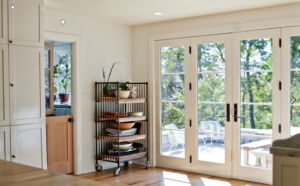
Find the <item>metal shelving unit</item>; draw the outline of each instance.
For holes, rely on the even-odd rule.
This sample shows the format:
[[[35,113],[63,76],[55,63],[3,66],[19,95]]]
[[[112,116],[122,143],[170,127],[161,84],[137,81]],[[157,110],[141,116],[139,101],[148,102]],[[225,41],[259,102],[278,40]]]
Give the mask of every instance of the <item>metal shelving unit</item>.
[[[148,98],[148,83],[131,83],[126,86],[131,87],[138,87],[138,97],[134,99],[121,99],[114,95],[119,95],[119,90],[121,83],[117,82],[95,82],[95,122],[96,156],[96,170],[101,172],[102,166],[98,162],[99,160],[109,162],[117,163],[119,165],[113,175],[118,176],[120,173],[120,164],[123,163],[128,164],[129,161],[145,158],[147,159],[146,164],[147,170],[149,166],[149,139]],[[131,122],[141,123],[142,128],[140,134],[136,134],[129,136],[120,136],[120,134],[113,136],[108,135],[105,129],[113,128],[112,124],[117,122],[117,129],[120,130],[120,123],[125,122]],[[120,150],[119,143],[122,142],[131,142],[138,146],[139,146],[138,150],[128,155],[120,155]],[[124,117],[124,114],[129,112],[143,112],[143,116],[139,117]],[[108,152],[113,149],[114,143],[118,144],[117,153],[112,154]],[[104,96],[103,91],[108,84],[111,88],[111,91]],[[109,113],[109,118],[105,114]]]

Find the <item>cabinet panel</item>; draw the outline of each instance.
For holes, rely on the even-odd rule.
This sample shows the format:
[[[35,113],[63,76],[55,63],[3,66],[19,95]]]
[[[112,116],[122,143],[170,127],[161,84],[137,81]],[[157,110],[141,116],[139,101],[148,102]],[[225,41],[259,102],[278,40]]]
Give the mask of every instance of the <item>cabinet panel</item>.
[[[0,44],[0,126],[9,125],[9,86],[8,67],[8,45],[2,44]]]
[[[47,166],[46,161],[46,142],[45,125],[44,123],[42,124],[35,124],[23,125],[11,126],[11,145],[12,161],[14,162],[23,164],[39,168],[44,168],[45,170]]]
[[[0,0],[0,43],[7,44],[8,42],[8,22],[7,7],[8,9],[7,4],[7,0]]]
[[[10,44],[16,45],[31,46],[43,47],[44,45],[44,6],[43,0],[9,0],[9,36]]]
[[[10,161],[10,127],[8,126],[4,126],[6,127],[0,127],[0,159]]]
[[[10,45],[9,48],[10,77],[11,87],[10,85],[11,121],[12,124],[20,124],[41,123],[45,123],[45,111],[44,107],[45,103],[45,94],[43,90],[44,86],[44,63],[43,58],[44,52],[43,48],[38,48],[18,46],[14,46]]]

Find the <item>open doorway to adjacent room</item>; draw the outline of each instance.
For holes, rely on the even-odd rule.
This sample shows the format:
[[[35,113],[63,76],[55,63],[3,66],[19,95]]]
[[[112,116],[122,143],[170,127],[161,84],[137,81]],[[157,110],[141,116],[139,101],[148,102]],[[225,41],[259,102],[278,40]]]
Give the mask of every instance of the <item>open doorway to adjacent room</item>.
[[[71,82],[72,84],[72,67],[73,61],[71,53],[73,44],[69,42],[65,42],[49,40],[45,40],[44,62],[45,68],[45,99],[47,146],[47,160],[48,170],[69,174],[74,172],[73,159],[73,116],[71,111],[72,103],[71,99],[72,95]]]

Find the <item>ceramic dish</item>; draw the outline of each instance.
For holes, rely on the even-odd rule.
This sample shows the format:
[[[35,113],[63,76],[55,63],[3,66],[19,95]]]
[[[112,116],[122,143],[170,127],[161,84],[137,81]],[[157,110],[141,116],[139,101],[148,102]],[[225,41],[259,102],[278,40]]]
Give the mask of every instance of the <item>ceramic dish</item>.
[[[120,143],[119,144],[120,149],[122,147],[131,147],[133,143],[124,142],[122,142]],[[113,146],[114,147],[118,147],[118,143],[114,143]]]
[[[120,123],[119,130],[126,130],[131,128],[136,124],[134,122],[130,122],[126,123],[127,122],[123,123]],[[116,129],[118,129],[118,123],[111,123],[112,127]]]
[[[137,117],[143,116],[143,112],[128,112],[128,114],[127,112],[128,116]]]
[[[128,99],[129,95],[130,95],[130,91],[119,91],[120,99]],[[118,93],[116,90],[115,92],[115,96],[117,99],[118,95]]]

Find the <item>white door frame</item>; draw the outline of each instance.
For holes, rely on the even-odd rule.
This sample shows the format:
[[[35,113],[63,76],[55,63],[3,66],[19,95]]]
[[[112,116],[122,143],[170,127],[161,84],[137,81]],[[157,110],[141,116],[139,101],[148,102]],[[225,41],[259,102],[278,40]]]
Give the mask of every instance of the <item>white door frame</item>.
[[[150,35],[148,40],[149,44],[149,59],[148,63],[149,67],[149,104],[150,116],[149,114],[150,120],[150,139],[156,139],[156,127],[155,122],[157,117],[155,113],[156,112],[155,93],[157,88],[155,86],[155,68],[154,45],[155,41],[162,40],[171,39],[175,39],[187,37],[192,37],[210,35],[232,33],[246,31],[256,30],[263,29],[268,29],[284,27],[300,26],[299,21],[299,17],[290,18],[270,21],[262,21],[247,23],[236,23],[220,26],[211,27],[195,29],[191,30],[178,31],[161,34]],[[156,166],[155,159],[156,161],[156,149],[157,149],[155,141],[150,140],[150,165],[154,167]]]
[[[74,120],[73,124],[74,124],[73,138],[74,142],[73,144],[74,152],[74,174],[78,175],[83,173],[83,162],[82,141],[82,137],[81,106],[81,99],[80,76],[80,36],[78,35],[59,33],[49,31],[45,31],[44,34],[44,38],[48,40],[53,40],[67,42],[75,43],[75,47],[72,47],[72,51],[76,51],[74,56],[74,52],[70,52],[72,53],[72,63],[73,61],[71,72],[72,77],[71,86],[72,92],[71,103],[72,101],[71,113],[73,116]]]
[[[191,81],[194,87],[195,87],[191,93],[191,106],[190,110],[192,117],[191,117],[193,122],[191,134],[190,133],[192,146],[190,147],[191,151],[192,158],[191,171],[215,176],[226,177],[230,178],[232,174],[231,175],[232,163],[232,150],[232,129],[233,119],[230,115],[230,119],[229,123],[225,118],[225,133],[224,131],[225,139],[225,164],[202,160],[198,160],[198,101],[198,84],[197,86],[198,78],[197,61],[198,53],[197,46],[200,44],[216,43],[225,42],[225,69],[224,73],[225,77],[225,101],[224,99],[225,115],[227,110],[226,105],[229,104],[231,108],[233,108],[232,99],[232,38],[232,34],[218,34],[220,35],[215,35],[196,37],[191,38],[192,53],[191,66]],[[203,72],[210,74],[216,72]],[[205,101],[201,103],[205,104]]]
[[[292,27],[282,28],[282,67],[281,65],[282,71],[282,98],[281,96],[283,112],[282,113],[282,138],[286,138],[290,137],[291,128],[290,123],[291,123],[290,118],[290,82],[291,78],[290,71],[291,73],[290,60],[290,52],[291,36],[299,36],[300,34],[300,28],[299,26],[297,27]],[[295,70],[297,69],[292,69]]]
[[[156,151],[156,156],[161,158],[157,159],[156,158],[156,162],[160,167],[177,168],[188,171],[190,168],[189,158],[190,154],[190,148],[191,144],[187,143],[188,136],[190,136],[190,128],[188,124],[190,119],[189,113],[190,109],[190,92],[188,84],[190,83],[190,61],[191,57],[189,53],[190,38],[180,38],[182,39],[165,40],[161,41],[157,41],[155,47],[156,52],[155,56],[156,62],[156,87],[159,87],[161,84],[161,76],[162,74],[160,70],[161,68],[160,54],[160,49],[163,47],[180,46],[184,46],[184,58],[185,70],[184,74],[185,80],[185,88],[184,86],[185,94],[185,98],[184,102],[185,106],[185,131],[184,129],[185,137],[185,143],[184,147],[185,157],[183,158],[176,157],[164,155],[162,155],[161,149]],[[162,140],[161,130],[161,106],[159,106],[160,109],[157,109],[156,112],[157,117],[155,123],[157,124],[156,133],[155,141],[157,146],[159,147]],[[160,105],[163,101],[161,99],[161,89],[157,89],[156,96],[156,100],[155,98],[156,103]],[[176,74],[178,73],[164,73],[164,75],[169,75]],[[168,129],[171,130],[173,129]]]
[[[281,98],[281,92],[279,89],[279,83],[281,80],[281,71],[280,67],[281,61],[281,51],[279,46],[280,32],[280,28],[275,29],[271,29],[234,33],[233,36],[233,51],[235,54],[233,57],[233,100],[234,104],[238,104],[238,116],[240,116],[240,108],[241,104],[240,97],[240,55],[235,55],[240,53],[240,41],[250,39],[269,38],[273,38],[273,67],[272,69],[273,75],[272,79],[273,83],[273,93],[272,103],[273,113],[272,122],[273,126],[272,133],[272,141],[276,140],[281,138],[280,134],[278,130],[278,126],[281,122],[281,103],[279,98]],[[272,184],[272,170],[269,170],[245,166],[240,165],[240,160],[241,156],[240,151],[240,118],[235,122],[233,124],[233,171],[232,178],[238,179],[257,182],[269,184]],[[254,135],[250,137],[260,137]]]

